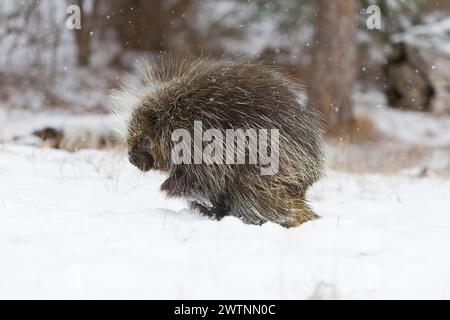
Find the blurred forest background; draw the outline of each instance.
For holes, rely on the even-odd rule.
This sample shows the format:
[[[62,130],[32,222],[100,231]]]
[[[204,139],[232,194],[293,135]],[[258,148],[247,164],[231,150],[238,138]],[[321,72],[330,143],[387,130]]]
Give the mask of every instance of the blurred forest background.
[[[124,72],[131,71],[136,62],[145,56],[165,54],[219,57],[244,56],[276,65],[306,85],[310,102],[324,114],[328,125],[330,149],[335,166],[353,170],[365,169],[389,171],[420,163],[420,174],[427,174],[430,160],[438,158],[437,168],[442,172],[449,170],[450,133],[450,0],[282,0],[278,1],[258,0],[92,0],[64,1],[48,0],[32,1],[0,1],[0,121],[2,125],[0,139],[19,141],[25,133],[33,131],[41,139],[63,135],[67,123],[73,123],[81,115],[102,115],[108,112],[107,92],[117,86]],[[67,6],[76,4],[81,10],[81,30],[70,30],[65,26],[68,18]],[[366,23],[372,14],[366,10],[371,5],[377,5],[381,14],[381,28],[370,30]],[[60,128],[44,132],[39,128],[53,126]],[[79,123],[87,124],[93,118],[85,117]],[[74,149],[82,148],[79,142]]]

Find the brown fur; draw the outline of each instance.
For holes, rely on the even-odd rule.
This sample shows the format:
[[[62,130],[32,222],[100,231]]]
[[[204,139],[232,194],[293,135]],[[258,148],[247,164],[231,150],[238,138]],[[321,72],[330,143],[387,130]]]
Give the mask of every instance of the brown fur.
[[[129,148],[130,161],[140,169],[146,171],[152,169],[168,172],[169,177],[160,187],[170,196],[187,197],[192,207],[209,216],[220,218],[226,215],[234,215],[249,223],[257,224],[272,221],[288,227],[295,226],[318,217],[308,206],[305,199],[306,190],[322,176],[324,160],[321,135],[322,127],[316,113],[304,103],[300,103],[296,95],[298,86],[273,68],[258,63],[222,61],[214,63],[202,61],[170,63],[166,62],[159,64],[149,64],[144,67],[135,85],[126,85],[114,95],[116,108],[120,109],[119,114],[125,109],[128,114],[125,133]],[[170,140],[173,130],[182,128],[192,132],[195,120],[202,121],[204,131],[210,128],[219,129],[223,132],[227,129],[280,129],[279,173],[269,176],[260,175],[259,165],[222,165],[192,164],[174,165],[169,158],[174,143]],[[205,199],[213,206],[209,206],[195,199]],[[125,103],[128,97],[133,101],[129,104]]]

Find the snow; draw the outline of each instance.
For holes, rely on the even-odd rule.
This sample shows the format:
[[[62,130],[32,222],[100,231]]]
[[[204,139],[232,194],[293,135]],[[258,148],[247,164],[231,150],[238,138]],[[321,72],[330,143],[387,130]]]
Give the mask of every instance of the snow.
[[[390,137],[392,137],[405,144],[412,145],[422,145],[430,147],[450,147],[450,115],[441,115],[437,116],[430,113],[396,109],[389,107],[383,94],[375,91],[368,92],[355,92],[354,97],[356,108],[356,114],[360,117],[366,117],[372,120],[378,130]]]
[[[107,136],[113,133],[113,119],[108,115],[100,113],[90,113],[74,114],[67,112],[46,110],[38,112],[32,112],[24,110],[10,110],[6,111],[2,110],[0,105],[0,138],[7,141],[11,141],[15,138],[22,137],[29,135],[34,131],[42,129],[46,127],[50,127],[63,130],[66,135],[73,139],[81,132],[86,133],[94,131],[96,136]]]
[[[405,42],[418,47],[437,50],[448,57],[450,56],[450,19],[448,16],[440,19],[431,15],[426,24],[412,27],[406,32],[392,36],[392,42]]]
[[[404,175],[355,174],[331,171],[326,178],[315,186],[308,195],[312,205],[322,218],[293,229],[286,229],[271,223],[260,226],[247,225],[230,216],[218,222],[187,209],[185,201],[166,198],[158,189],[165,177],[155,172],[140,173],[128,163],[124,154],[116,151],[85,150],[74,153],[5,143],[0,150],[0,298],[175,298],[198,299],[232,298],[236,299],[307,298],[450,298],[450,258],[447,247],[450,242],[450,180],[437,177],[416,178]]]

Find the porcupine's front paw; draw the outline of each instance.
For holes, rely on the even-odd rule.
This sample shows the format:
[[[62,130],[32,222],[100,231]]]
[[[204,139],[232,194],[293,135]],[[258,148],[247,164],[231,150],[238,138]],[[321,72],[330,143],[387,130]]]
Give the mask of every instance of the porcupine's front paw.
[[[162,184],[160,188],[161,190],[166,192],[169,197],[181,197],[185,199],[190,203],[190,207],[209,217],[213,217],[219,220],[230,214],[230,208],[229,206],[223,197],[212,200],[207,196],[207,192],[197,189],[192,188],[193,183],[191,179],[187,179],[185,174],[180,170],[175,170]]]
[[[181,188],[172,177],[170,177],[167,179],[161,184],[160,189],[162,191],[166,192],[168,196],[173,197],[178,196],[182,196],[184,195]]]
[[[185,199],[189,202],[190,208],[196,210],[202,214],[206,216],[220,220],[225,216],[229,214],[229,210],[222,206],[213,203],[208,199],[195,193],[191,190],[184,189],[179,187],[180,186],[171,179],[167,179],[161,186],[161,190],[166,191],[168,196],[173,197],[181,197]]]
[[[184,177],[184,176],[180,171],[176,171],[170,175],[161,185],[160,187],[161,191],[165,191],[169,197],[186,197],[190,195],[191,193],[189,186],[188,188],[189,185]]]
[[[176,172],[163,182],[160,188],[161,190],[166,192],[169,197],[181,197],[187,199],[190,203],[194,203],[201,207],[206,209],[201,211],[212,210],[214,206],[209,199],[203,196],[197,191],[192,188],[191,185],[185,178],[182,174]]]
[[[206,206],[195,201],[191,200],[190,199],[189,204],[190,208],[199,212],[204,215],[208,217],[215,217],[214,208],[210,206]]]
[[[190,200],[190,208],[198,211],[202,214],[206,216],[220,220],[226,216],[231,214],[230,213],[229,209],[224,207],[216,206],[205,205],[204,203],[200,203],[194,200]]]

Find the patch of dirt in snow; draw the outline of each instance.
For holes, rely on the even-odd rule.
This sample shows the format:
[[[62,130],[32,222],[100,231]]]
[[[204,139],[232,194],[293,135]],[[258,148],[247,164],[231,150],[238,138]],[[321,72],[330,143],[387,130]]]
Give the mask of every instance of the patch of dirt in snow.
[[[123,154],[107,151],[86,150],[75,153],[15,145],[2,145],[0,151],[0,292],[0,298],[183,298],[190,299],[241,298],[264,299],[293,298],[450,298],[450,258],[445,254],[450,239],[449,180],[429,177],[419,179],[403,175],[389,176],[369,174],[350,174],[331,171],[326,178],[315,186],[308,195],[312,205],[323,218],[292,229],[286,229],[271,223],[260,226],[246,225],[236,218],[228,217],[218,223],[191,211],[182,200],[167,199],[158,189],[164,177],[156,173],[141,174],[127,162]]]
[[[25,145],[44,146],[47,144],[32,134],[48,127],[62,133],[62,137],[59,147],[66,150],[73,151],[89,148],[93,149],[115,146],[119,143],[116,138],[113,119],[109,115],[101,113],[93,113],[73,114],[66,112],[53,112],[49,111],[33,112],[22,110],[10,110],[6,112],[0,109],[0,141],[9,142]]]

